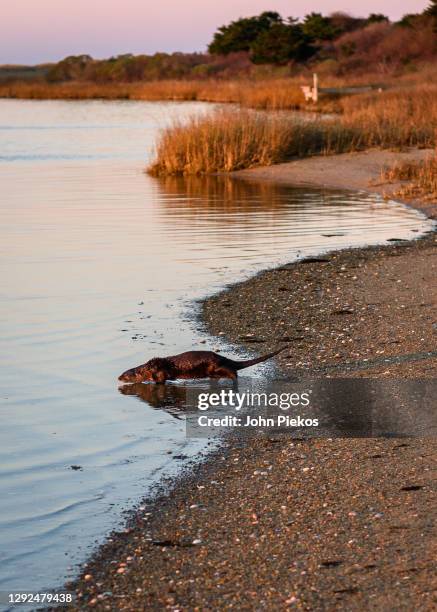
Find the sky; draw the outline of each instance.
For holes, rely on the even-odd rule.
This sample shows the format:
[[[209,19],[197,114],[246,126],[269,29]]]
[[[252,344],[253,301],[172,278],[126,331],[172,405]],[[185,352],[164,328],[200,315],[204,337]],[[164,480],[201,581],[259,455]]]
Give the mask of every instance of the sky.
[[[125,53],[149,54],[159,51],[204,51],[214,32],[218,27],[242,16],[256,15],[265,10],[275,10],[285,17],[300,17],[312,11],[328,14],[333,11],[340,10],[358,16],[382,12],[394,20],[407,13],[420,12],[429,4],[427,0],[332,0],[64,0],[1,0],[0,45],[0,64],[14,63],[29,64],[56,61],[68,55],[87,53],[98,59]]]

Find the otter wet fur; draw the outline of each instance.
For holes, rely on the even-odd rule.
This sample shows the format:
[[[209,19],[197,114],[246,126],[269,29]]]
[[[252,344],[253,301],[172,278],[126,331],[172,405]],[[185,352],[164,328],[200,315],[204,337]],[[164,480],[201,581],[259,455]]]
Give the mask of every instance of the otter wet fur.
[[[238,371],[268,360],[286,348],[286,346],[276,351],[253,359],[242,361],[235,361],[210,351],[189,351],[174,356],[154,358],[143,364],[126,371],[119,376],[119,380],[123,382],[136,383],[146,381],[157,383],[164,383],[168,380],[209,378],[213,379],[228,378],[236,381]]]

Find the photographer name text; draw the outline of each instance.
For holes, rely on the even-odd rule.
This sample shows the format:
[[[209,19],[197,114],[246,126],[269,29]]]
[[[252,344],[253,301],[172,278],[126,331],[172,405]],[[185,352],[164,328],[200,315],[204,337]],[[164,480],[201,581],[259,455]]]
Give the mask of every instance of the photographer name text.
[[[233,428],[238,427],[255,428],[260,427],[267,428],[288,427],[292,428],[301,427],[316,427],[320,424],[317,418],[305,418],[300,416],[278,415],[271,417],[267,417],[260,415],[240,417],[233,415],[226,415],[222,417],[214,417],[206,415],[202,415],[197,418],[197,422],[200,427],[210,427]]]

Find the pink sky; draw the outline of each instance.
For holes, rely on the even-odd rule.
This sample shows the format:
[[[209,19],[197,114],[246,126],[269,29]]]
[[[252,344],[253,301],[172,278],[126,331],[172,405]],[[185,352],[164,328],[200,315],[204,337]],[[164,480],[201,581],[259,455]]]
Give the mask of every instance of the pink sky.
[[[300,17],[312,11],[327,14],[335,10],[342,10],[358,16],[380,11],[395,19],[406,13],[421,11],[429,4],[428,0],[312,0],[29,0],[2,0],[0,35],[0,63],[33,63],[57,60],[71,54],[89,53],[96,59],[124,53],[153,53],[157,51],[203,51],[217,27],[239,17],[257,14],[265,10],[276,10],[284,16]]]

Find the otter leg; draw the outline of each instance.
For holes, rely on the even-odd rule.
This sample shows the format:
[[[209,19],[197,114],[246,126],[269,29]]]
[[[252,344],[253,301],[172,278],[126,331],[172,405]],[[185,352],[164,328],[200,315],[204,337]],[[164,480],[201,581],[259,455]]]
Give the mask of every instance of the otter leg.
[[[218,367],[213,369],[209,375],[212,378],[217,378],[215,379],[224,378],[228,378],[234,380],[238,379],[237,378],[237,373],[233,370],[229,368],[225,367],[221,366],[223,367]]]
[[[152,376],[154,382],[162,384],[165,384],[166,380],[169,378],[166,372],[162,370],[153,373]]]

